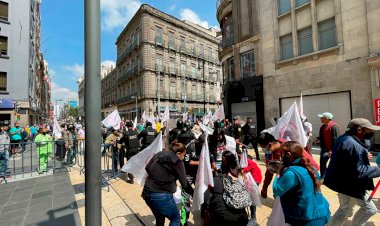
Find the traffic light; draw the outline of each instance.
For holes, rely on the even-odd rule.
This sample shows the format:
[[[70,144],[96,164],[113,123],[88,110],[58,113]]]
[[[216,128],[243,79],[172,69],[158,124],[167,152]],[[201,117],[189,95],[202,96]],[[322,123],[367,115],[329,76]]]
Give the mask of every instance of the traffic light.
[[[20,114],[16,114],[16,119],[17,121],[21,120],[21,115]]]

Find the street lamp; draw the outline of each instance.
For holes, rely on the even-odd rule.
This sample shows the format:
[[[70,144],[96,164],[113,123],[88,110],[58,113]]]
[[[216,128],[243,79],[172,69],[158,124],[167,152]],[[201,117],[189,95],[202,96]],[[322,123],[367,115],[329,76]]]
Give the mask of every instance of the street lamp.
[[[206,96],[205,87],[205,59],[201,58],[197,58],[201,60],[202,60],[202,66],[203,82],[203,100],[204,110],[204,114],[206,114],[206,105],[205,94]],[[198,60],[198,69],[200,69],[200,64]]]

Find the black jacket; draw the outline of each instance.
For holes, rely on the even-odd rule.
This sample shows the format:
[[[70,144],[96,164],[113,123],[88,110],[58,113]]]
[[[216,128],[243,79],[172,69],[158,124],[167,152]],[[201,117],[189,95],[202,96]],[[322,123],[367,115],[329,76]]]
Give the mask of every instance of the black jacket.
[[[188,194],[192,195],[194,191],[187,179],[184,166],[183,161],[178,158],[176,154],[172,151],[163,151],[154,155],[149,162],[145,168],[148,174],[144,187],[144,189],[152,192],[163,193],[172,193],[176,192],[176,180],[178,179],[180,182],[182,187]]]
[[[142,137],[142,145],[147,146],[151,144],[155,139],[157,135],[157,134],[156,130],[151,127],[148,127],[140,133],[138,137],[140,140]]]
[[[372,179],[380,176],[380,168],[376,167],[370,165],[368,157],[368,146],[352,135],[348,132],[338,138],[334,146],[329,166],[324,179],[324,185],[337,192],[359,199],[364,199],[364,195],[366,194],[366,190],[372,190],[374,186]]]

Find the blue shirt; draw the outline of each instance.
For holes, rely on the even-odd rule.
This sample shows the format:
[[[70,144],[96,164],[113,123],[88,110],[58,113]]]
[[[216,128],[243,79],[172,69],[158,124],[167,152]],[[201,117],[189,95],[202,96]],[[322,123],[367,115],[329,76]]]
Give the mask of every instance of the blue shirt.
[[[274,181],[273,184],[273,191],[274,195],[280,197],[285,194],[285,193],[299,184],[299,180],[295,174],[294,173],[294,172],[288,170],[288,171],[285,172],[281,178],[280,178],[277,176]]]
[[[12,127],[9,132],[12,134],[13,133],[14,133],[16,134],[10,136],[12,137],[9,139],[14,140],[20,140],[22,139],[21,134],[21,128]],[[14,132],[18,132],[16,133]]]

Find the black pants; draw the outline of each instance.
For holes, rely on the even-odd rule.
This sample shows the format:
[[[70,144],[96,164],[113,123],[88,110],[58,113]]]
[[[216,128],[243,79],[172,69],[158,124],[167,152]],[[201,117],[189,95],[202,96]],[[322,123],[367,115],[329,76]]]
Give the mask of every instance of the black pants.
[[[252,144],[253,147],[255,151],[256,157],[256,159],[259,159],[260,158],[258,150],[256,138],[254,137],[247,137],[246,139],[245,137],[243,144],[249,146],[247,145]]]

